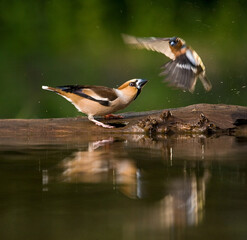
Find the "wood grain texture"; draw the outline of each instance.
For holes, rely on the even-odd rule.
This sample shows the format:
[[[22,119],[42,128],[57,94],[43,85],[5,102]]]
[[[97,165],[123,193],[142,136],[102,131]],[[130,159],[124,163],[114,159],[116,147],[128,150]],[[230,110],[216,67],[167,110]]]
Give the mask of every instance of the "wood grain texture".
[[[118,119],[106,120],[99,118],[100,121],[117,126],[112,129],[107,129],[97,126],[91,122],[86,117],[66,118],[38,119],[0,119],[0,144],[8,144],[9,141],[15,142],[28,141],[50,142],[65,141],[72,141],[99,135],[114,136],[130,133],[141,134],[162,134],[216,134],[247,135],[247,107],[242,106],[215,104],[197,104],[179,108],[136,113],[123,113],[124,119]]]

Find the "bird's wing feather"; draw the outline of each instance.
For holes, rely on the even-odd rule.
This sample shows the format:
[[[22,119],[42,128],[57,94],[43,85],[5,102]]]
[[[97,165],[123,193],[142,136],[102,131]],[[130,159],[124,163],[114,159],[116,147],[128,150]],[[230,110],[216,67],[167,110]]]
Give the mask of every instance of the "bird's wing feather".
[[[102,86],[98,87],[100,86],[92,86],[89,88],[87,88],[91,90],[100,97],[104,98],[108,98],[109,100],[110,101],[114,101],[117,97],[118,99],[118,96],[113,88],[110,88]]]
[[[167,76],[165,80],[165,81],[170,82],[171,85],[181,88],[185,90],[190,90],[188,91],[193,92],[195,87],[197,77],[196,70],[197,70],[195,66],[193,65],[192,64],[185,54],[183,54],[179,56],[173,61],[171,61],[164,65],[163,69],[165,70],[161,73],[161,75],[165,75]]]
[[[172,52],[170,48],[169,43],[170,38],[157,38],[153,37],[143,38],[138,38],[133,36],[122,34],[123,39],[126,44],[128,44],[133,47],[137,48],[150,50],[162,53],[168,57],[173,60],[175,59],[175,55]]]
[[[101,86],[97,86],[79,85],[65,85],[67,86],[62,86],[56,87],[63,91],[75,94],[88,99],[99,103],[104,106],[108,106],[110,105],[110,101],[112,101],[118,97],[113,89]]]

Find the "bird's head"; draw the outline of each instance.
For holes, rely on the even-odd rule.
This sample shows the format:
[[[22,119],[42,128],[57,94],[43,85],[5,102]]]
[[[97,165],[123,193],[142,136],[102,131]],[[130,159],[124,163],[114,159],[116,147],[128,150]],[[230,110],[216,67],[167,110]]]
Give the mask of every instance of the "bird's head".
[[[169,44],[171,47],[172,48],[176,50],[180,50],[182,48],[186,46],[185,43],[185,41],[180,38],[176,37],[172,37],[171,39],[170,37]]]
[[[141,92],[142,89],[147,82],[147,80],[141,79],[133,79],[131,80],[130,80],[121,85],[118,89],[119,90],[123,93],[123,95],[127,96],[132,99],[135,100]]]

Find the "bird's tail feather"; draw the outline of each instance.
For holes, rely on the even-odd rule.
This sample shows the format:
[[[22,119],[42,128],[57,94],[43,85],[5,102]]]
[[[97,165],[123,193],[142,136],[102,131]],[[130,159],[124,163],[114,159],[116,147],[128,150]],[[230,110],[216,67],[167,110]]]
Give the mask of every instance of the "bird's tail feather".
[[[61,89],[47,86],[42,86],[42,89],[55,92],[59,94],[62,94],[63,92]]]
[[[56,87],[42,86],[42,89],[54,92],[65,98],[69,101],[72,101],[68,99],[70,98],[68,97],[70,97],[67,92],[66,92],[61,89]]]
[[[212,85],[210,81],[208,80],[206,76],[199,76],[200,79],[206,91],[210,91],[212,87]]]

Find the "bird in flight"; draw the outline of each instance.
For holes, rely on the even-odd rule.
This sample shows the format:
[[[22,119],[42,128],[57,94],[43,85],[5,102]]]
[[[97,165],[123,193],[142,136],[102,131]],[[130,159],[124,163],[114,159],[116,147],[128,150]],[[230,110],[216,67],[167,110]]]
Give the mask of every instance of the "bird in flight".
[[[88,119],[96,124],[96,125],[107,128],[113,128],[113,126],[105,124],[95,119],[94,120],[94,116],[118,117],[111,114],[128,106],[131,102],[135,100],[141,92],[142,88],[147,82],[147,80],[139,79],[133,79],[126,82],[116,89],[103,86],[76,85],[70,85],[55,87],[42,86],[42,89],[52,91],[63,97],[74,105],[79,111],[88,115]]]
[[[151,50],[161,53],[172,59],[162,67],[162,73],[160,74],[166,76],[165,81],[170,83],[170,85],[189,91],[193,94],[195,87],[198,78],[200,79],[206,91],[211,90],[212,86],[210,81],[207,79],[206,74],[205,67],[201,59],[197,53],[189,46],[187,46],[184,40],[178,37],[164,38],[149,37],[145,38],[141,38],[124,34],[122,36],[125,43],[135,48]]]

